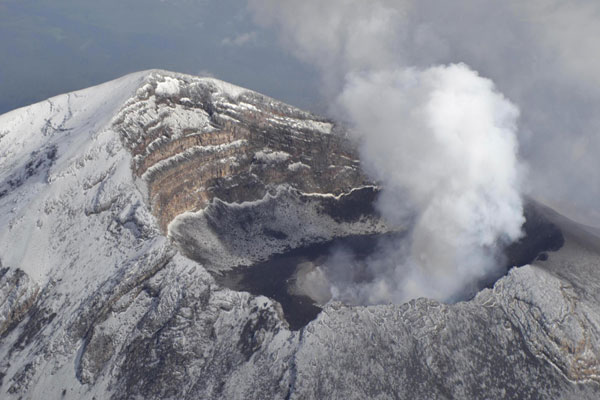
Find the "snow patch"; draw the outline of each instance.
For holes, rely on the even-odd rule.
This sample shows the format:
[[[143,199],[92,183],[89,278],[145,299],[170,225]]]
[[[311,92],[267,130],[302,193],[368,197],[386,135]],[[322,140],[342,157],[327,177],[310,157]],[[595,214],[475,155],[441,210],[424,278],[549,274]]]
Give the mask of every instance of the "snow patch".
[[[308,165],[301,162],[296,162],[289,165],[288,166],[288,170],[296,172],[302,169],[308,169],[312,168]]]
[[[179,82],[177,79],[165,76],[163,82],[158,82],[155,92],[157,96],[167,97],[174,96],[178,94],[180,90]]]
[[[216,88],[219,93],[227,96],[232,99],[236,99],[244,93],[248,92],[248,90],[244,88],[213,78],[201,78],[196,80],[201,83],[207,83],[211,85]]]
[[[289,128],[297,130],[301,130],[316,131],[322,134],[331,134],[333,128],[333,124],[329,122],[318,121],[311,119],[302,119],[286,117],[275,116],[268,118],[268,121],[278,124],[282,124]]]
[[[269,164],[272,163],[277,163],[286,161],[290,158],[290,154],[282,151],[272,151],[269,149],[264,149],[255,153],[255,159],[261,162]]]

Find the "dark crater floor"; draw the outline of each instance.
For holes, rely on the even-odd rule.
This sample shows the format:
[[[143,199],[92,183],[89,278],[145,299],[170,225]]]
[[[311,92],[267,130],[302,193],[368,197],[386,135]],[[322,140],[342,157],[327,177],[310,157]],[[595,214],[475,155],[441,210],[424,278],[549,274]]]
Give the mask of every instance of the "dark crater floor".
[[[266,296],[279,302],[282,306],[285,317],[292,330],[298,330],[317,317],[321,309],[312,299],[306,296],[290,293],[296,273],[300,265],[307,262],[318,263],[327,259],[333,250],[341,247],[351,249],[355,258],[359,260],[363,260],[376,251],[381,240],[392,238],[398,234],[377,234],[375,235],[361,235],[344,237],[291,250],[285,253],[273,255],[266,261],[249,266],[242,266],[215,277],[217,281],[225,286],[235,290],[247,291],[253,294]]]
[[[300,329],[317,317],[321,309],[310,297],[296,294],[292,291],[296,274],[301,265],[307,262],[320,264],[330,256],[334,250],[340,248],[351,249],[354,258],[359,261],[364,260],[378,251],[378,247],[383,241],[396,240],[404,234],[394,233],[385,234],[350,236],[294,249],[281,254],[274,255],[267,260],[251,266],[242,266],[215,277],[221,284],[232,289],[246,291],[256,295],[263,295],[278,301],[282,306],[285,318],[293,330]],[[548,259],[548,252],[560,250],[564,243],[564,237],[559,227],[551,222],[545,215],[543,207],[529,201],[525,208],[526,221],[523,227],[524,233],[523,238],[507,247],[504,252],[504,267],[495,275],[477,285],[477,291],[486,287],[490,287],[513,267],[526,265],[538,260]],[[473,297],[474,292],[466,293],[463,300]],[[357,279],[370,279],[367,275]]]

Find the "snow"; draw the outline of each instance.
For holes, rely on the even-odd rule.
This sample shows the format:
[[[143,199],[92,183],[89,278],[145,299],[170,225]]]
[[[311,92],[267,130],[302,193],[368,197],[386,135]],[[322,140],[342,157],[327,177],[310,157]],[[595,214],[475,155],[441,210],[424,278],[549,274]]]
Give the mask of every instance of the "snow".
[[[366,185],[358,187],[352,189],[347,193],[341,193],[337,195],[336,195],[329,193],[302,193],[306,196],[317,198],[326,197],[334,199],[339,200],[341,197],[346,196],[356,191],[366,189],[368,188],[377,189],[377,187],[372,185]]]
[[[219,93],[228,97],[232,99],[236,99],[244,93],[249,92],[248,89],[243,88],[214,78],[199,78],[196,80],[200,83],[207,83],[211,85],[217,89]]]
[[[180,89],[179,82],[177,79],[167,76],[165,76],[163,82],[157,82],[157,86],[155,91],[156,95],[164,97],[170,97],[179,94]]]
[[[171,249],[165,237],[159,234],[154,218],[144,204],[144,198],[132,176],[130,153],[123,147],[120,135],[112,129],[111,121],[123,105],[146,81],[149,72],[140,72],[85,90],[59,96],[0,116],[0,194],[0,236],[0,257],[3,267],[24,271],[45,296],[38,304],[40,317],[45,313],[57,315],[51,324],[42,325],[37,337],[40,342],[35,352],[29,351],[18,356],[19,362],[12,361],[2,372],[7,374],[3,391],[12,384],[9,378],[31,367],[31,376],[45,369],[46,373],[37,378],[36,385],[24,398],[61,398],[62,388],[70,388],[65,398],[84,398],[88,389],[81,385],[74,373],[81,337],[71,335],[68,329],[81,314],[85,299],[101,295],[106,282],[128,282],[128,277],[154,265],[152,259],[162,257]],[[11,356],[5,352],[10,346],[2,346],[0,350],[0,358],[8,360]],[[106,393],[106,386],[100,385],[94,388],[99,394]]]
[[[308,169],[312,168],[308,165],[301,162],[294,162],[296,163],[289,164],[288,167],[289,170],[294,172],[298,171],[302,169]]]
[[[271,116],[273,117],[268,118],[269,121],[276,124],[285,125],[289,129],[301,130],[316,131],[322,134],[331,134],[333,128],[333,124],[329,122],[320,121],[311,119],[303,119],[275,116]]]
[[[266,163],[278,163],[286,161],[291,157],[290,154],[282,151],[273,151],[269,149],[263,149],[263,150],[256,152],[254,156],[257,160]]]
[[[210,117],[204,110],[198,109],[189,109],[178,104],[173,108],[168,108],[162,104],[159,108],[162,111],[168,111],[168,114],[162,119],[162,123],[155,128],[155,129],[168,127],[175,134],[174,138],[181,137],[184,130],[190,130],[204,132],[209,132],[215,129],[210,123]]]
[[[73,93],[57,96],[46,101],[13,111],[0,116],[0,128],[4,133],[0,143],[0,193],[6,189],[6,195],[0,199],[0,257],[6,265],[21,268],[39,283],[45,283],[55,263],[51,256],[58,245],[52,243],[56,232],[48,231],[51,227],[64,225],[78,218],[76,204],[83,204],[86,194],[81,188],[84,182],[96,179],[98,171],[113,170],[117,181],[132,181],[128,163],[131,156],[121,147],[118,135],[109,129],[110,121],[124,102],[141,86],[146,73],[135,73],[108,83]],[[40,169],[27,173],[27,164],[38,149],[48,149],[56,147],[56,160],[47,163]],[[11,176],[20,176],[21,186],[13,187],[7,183]],[[61,215],[61,211],[66,211],[67,215]]]

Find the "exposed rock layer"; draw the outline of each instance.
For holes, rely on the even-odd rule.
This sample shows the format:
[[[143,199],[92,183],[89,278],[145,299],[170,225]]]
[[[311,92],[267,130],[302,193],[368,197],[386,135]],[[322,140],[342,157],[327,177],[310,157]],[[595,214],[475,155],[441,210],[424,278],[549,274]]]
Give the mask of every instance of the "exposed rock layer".
[[[273,100],[261,95],[214,80],[181,75],[165,76],[155,73],[125,106],[115,121],[115,127],[121,134],[134,157],[134,173],[146,181],[152,208],[164,232],[173,219],[184,212],[202,210],[214,197],[226,202],[241,202],[261,199],[267,192],[267,188],[282,184],[288,184],[303,192],[330,193],[339,194],[367,183],[354,150],[331,122]],[[168,84],[172,88],[168,91],[160,91],[161,87]]]

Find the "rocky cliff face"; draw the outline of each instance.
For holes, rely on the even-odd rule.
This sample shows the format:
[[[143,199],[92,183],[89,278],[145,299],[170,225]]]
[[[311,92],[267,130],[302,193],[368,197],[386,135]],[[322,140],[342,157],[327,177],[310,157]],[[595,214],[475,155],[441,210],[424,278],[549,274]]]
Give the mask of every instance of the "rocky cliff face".
[[[113,123],[134,158],[133,172],[146,183],[151,206],[164,232],[174,218],[184,212],[203,210],[214,197],[229,203],[239,203],[262,199],[270,188],[283,184],[289,185],[303,192],[340,194],[369,183],[360,170],[356,153],[332,123],[258,94],[211,79],[204,79],[181,75],[164,76],[156,72],[125,105]]]
[[[469,301],[449,305],[419,298],[403,305],[351,307],[331,302],[306,326],[291,330],[281,305],[271,298],[230,289],[216,276],[236,266],[249,267],[275,253],[341,237],[387,233],[391,228],[381,221],[372,205],[378,191],[361,172],[356,155],[340,130],[330,122],[252,92],[217,81],[153,70],[57,98],[0,116],[0,393],[2,398],[289,398],[407,398],[599,398],[600,392],[600,242],[597,233],[536,205],[536,219],[559,229],[564,243],[539,258],[520,247],[510,254],[535,260],[531,265],[517,268]]]

